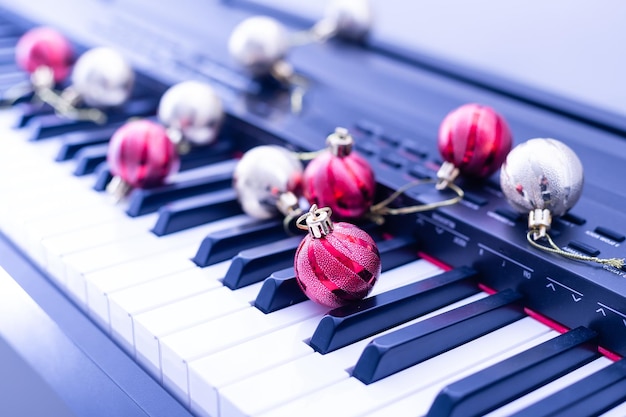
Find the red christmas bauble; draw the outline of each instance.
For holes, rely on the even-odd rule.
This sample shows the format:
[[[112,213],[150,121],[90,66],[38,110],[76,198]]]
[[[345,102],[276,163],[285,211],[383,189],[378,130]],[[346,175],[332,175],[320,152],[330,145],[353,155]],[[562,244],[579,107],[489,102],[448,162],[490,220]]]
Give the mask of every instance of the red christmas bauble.
[[[126,123],[115,132],[110,140],[107,155],[107,159],[112,174],[118,177],[132,187],[145,188],[160,185],[168,175],[178,169],[179,159],[175,146],[168,137],[165,128],[160,124],[147,120],[137,120]]]
[[[357,153],[351,151],[352,139],[343,129],[339,135],[345,135],[341,139],[349,138],[350,142],[345,148],[343,144],[336,145],[333,141],[339,133],[329,136],[329,148],[325,150],[308,164],[303,174],[303,194],[308,201],[319,206],[330,207],[338,219],[356,219],[367,213],[373,203],[375,191],[375,180],[374,173],[369,163]]]
[[[438,139],[438,147],[443,159],[453,164],[465,176],[477,178],[486,178],[498,170],[512,147],[512,135],[509,127],[505,119],[490,107],[472,103],[461,106],[447,115],[440,125]]]
[[[307,235],[300,244],[295,255],[294,267],[298,283],[305,294],[313,301],[331,308],[335,308],[364,298],[370,293],[381,272],[381,260],[376,244],[366,232],[354,225],[342,222],[332,224],[332,230],[318,238],[312,234]]]
[[[74,60],[74,52],[73,48],[67,39],[61,34],[52,28],[46,27],[39,27],[30,30],[21,37],[16,45],[15,51],[16,57],[16,63],[27,72],[34,73],[39,67],[48,67],[52,70],[55,82],[63,81],[70,73]]]

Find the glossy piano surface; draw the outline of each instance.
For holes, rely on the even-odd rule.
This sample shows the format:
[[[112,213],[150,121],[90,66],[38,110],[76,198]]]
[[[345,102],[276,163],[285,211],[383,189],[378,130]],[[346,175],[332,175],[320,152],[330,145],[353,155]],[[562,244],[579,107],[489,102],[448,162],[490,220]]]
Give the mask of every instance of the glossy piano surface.
[[[166,86],[191,78],[211,82],[225,101],[227,120],[215,152],[188,159],[168,186],[147,192],[136,191],[126,204],[114,205],[101,191],[108,177],[97,129],[106,137],[112,126],[60,125],[56,116],[32,114],[24,105],[1,112],[0,186],[2,190],[0,263],[27,292],[23,293],[3,274],[7,300],[15,297],[15,315],[22,308],[32,314],[69,363],[59,371],[46,366],[45,348],[36,349],[32,337],[2,326],[2,336],[17,349],[76,415],[330,415],[462,415],[463,402],[488,397],[489,390],[512,390],[506,378],[481,379],[483,392],[462,389],[442,408],[428,410],[440,390],[457,388],[483,374],[501,375],[503,365],[527,356],[553,365],[533,374],[532,400],[514,400],[528,392],[501,395],[493,415],[507,415],[589,375],[600,380],[621,378],[621,368],[597,353],[597,346],[620,355],[626,354],[626,271],[567,260],[532,250],[525,241],[526,221],[507,206],[494,178],[481,184],[461,183],[468,194],[460,205],[390,220],[375,233],[388,266],[370,299],[355,311],[330,312],[303,299],[293,284],[290,257],[299,239],[281,235],[279,223],[254,221],[237,210],[228,181],[236,156],[256,144],[277,143],[298,150],[316,150],[337,125],[350,128],[356,137],[358,150],[374,165],[380,197],[416,178],[432,176],[440,163],[435,138],[440,120],[452,109],[467,102],[481,102],[500,110],[510,122],[516,143],[532,137],[555,137],[569,144],[582,158],[586,175],[583,199],[554,225],[557,243],[579,252],[599,253],[602,257],[624,257],[626,188],[621,185],[626,126],[616,99],[602,108],[574,101],[575,96],[529,83],[521,74],[481,67],[481,61],[430,52],[424,42],[394,42],[394,32],[376,33],[364,46],[338,40],[294,50],[288,58],[299,72],[311,80],[300,115],[290,112],[287,92],[252,81],[228,58],[225,44],[233,26],[247,16],[259,13],[273,14],[294,30],[308,27],[319,12],[317,5],[298,9],[278,1],[180,1],[176,5],[121,1],[59,1],[54,10],[38,4],[6,4],[10,12],[2,18],[8,41],[35,23],[53,24],[65,31],[81,50],[101,43],[116,46],[131,59],[140,76],[132,101],[120,117],[149,116]],[[375,371],[381,380],[363,382],[355,377],[377,346],[390,346]],[[439,198],[435,191],[408,190],[400,203],[430,202]],[[603,412],[622,402],[619,392],[601,400],[586,392]],[[564,337],[523,313],[533,311],[553,321]],[[513,297],[504,304],[476,313],[496,297]],[[334,335],[328,350],[316,344],[324,331]],[[434,352],[416,358],[402,349],[421,347]],[[555,359],[542,352],[561,348]],[[26,127],[13,129],[14,121],[21,118]],[[78,146],[81,134],[94,138]],[[58,378],[73,376],[71,385]],[[318,327],[333,322],[336,329]],[[373,330],[357,331],[359,324]]]

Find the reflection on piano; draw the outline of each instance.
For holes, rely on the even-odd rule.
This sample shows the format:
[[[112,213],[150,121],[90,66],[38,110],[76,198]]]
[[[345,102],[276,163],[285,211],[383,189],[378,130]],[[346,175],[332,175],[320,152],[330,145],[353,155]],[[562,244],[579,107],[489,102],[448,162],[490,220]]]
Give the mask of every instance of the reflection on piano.
[[[553,224],[553,238],[567,250],[592,256],[624,257],[626,191],[619,181],[626,149],[626,125],[609,114],[538,92],[504,85],[477,72],[455,73],[448,64],[382,42],[361,44],[340,40],[305,46],[288,55],[296,70],[310,81],[300,114],[290,112],[288,91],[251,80],[229,59],[226,47],[229,31],[248,15],[271,13],[295,31],[313,23],[299,16],[254,2],[180,2],[187,25],[168,6],[153,4],[149,10],[134,1],[58,1],[58,10],[45,16],[36,6],[9,8],[0,14],[0,87],[6,89],[27,76],[14,65],[14,42],[29,28],[46,22],[64,30],[79,50],[106,43],[127,54],[138,74],[131,100],[110,113],[106,125],[64,119],[45,106],[22,102],[0,112],[0,263],[8,274],[0,273],[0,333],[76,415],[225,416],[339,415],[344,416],[595,415],[620,416],[626,414],[626,370],[620,358],[626,353],[626,271],[570,260],[535,250],[526,241],[526,220],[507,206],[495,178],[481,183],[463,182],[466,193],[461,204],[413,215],[399,216],[371,229],[381,252],[383,272],[370,297],[357,306],[345,306],[331,312],[303,297],[294,281],[293,254],[301,238],[286,235],[279,220],[255,220],[242,213],[230,184],[237,156],[254,145],[272,143],[303,151],[315,151],[337,126],[347,126],[356,138],[357,150],[374,166],[380,198],[415,178],[432,178],[441,162],[436,149],[436,127],[448,111],[470,101],[492,106],[507,117],[517,142],[534,137],[556,137],[577,151],[587,172],[582,201]],[[190,152],[164,187],[133,191],[125,202],[115,205],[104,191],[109,175],[105,157],[110,134],[128,118],[154,117],[158,100],[169,85],[192,78],[213,84],[225,103],[226,117],[218,142],[208,151]],[[410,189],[399,204],[431,202],[440,198],[436,190]],[[171,27],[159,30],[167,13],[172,13]]]

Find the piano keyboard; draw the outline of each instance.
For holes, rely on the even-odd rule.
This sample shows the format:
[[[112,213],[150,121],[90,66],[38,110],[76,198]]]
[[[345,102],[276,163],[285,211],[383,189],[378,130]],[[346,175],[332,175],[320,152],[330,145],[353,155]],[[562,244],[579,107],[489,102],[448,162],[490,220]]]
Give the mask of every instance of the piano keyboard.
[[[227,128],[220,141],[234,140],[235,145],[222,146],[215,153],[199,151],[183,163],[183,169],[157,190],[137,191],[118,204],[101,188],[108,171],[104,159],[107,138],[120,122],[131,117],[152,117],[162,89],[147,78],[118,117],[102,127],[67,122],[43,107],[23,103],[0,112],[0,231],[24,253],[94,324],[168,393],[195,416],[395,416],[624,415],[626,368],[616,355],[603,356],[598,349],[600,341],[612,340],[588,326],[551,326],[528,315],[528,298],[506,275],[498,286],[489,272],[500,262],[507,267],[494,273],[504,275],[533,270],[485,239],[476,262],[463,253],[452,267],[436,261],[441,241],[429,245],[415,235],[400,234],[394,225],[372,228],[381,250],[383,272],[370,297],[356,307],[345,307],[333,312],[304,298],[293,282],[292,257],[300,238],[284,235],[279,221],[256,221],[241,212],[229,182],[236,159],[250,139],[234,139],[243,132]],[[445,214],[418,215],[419,233],[452,234],[459,248],[470,241]],[[5,88],[23,75],[12,64],[11,48],[22,29],[8,21],[1,58]],[[389,158],[377,165],[383,187],[397,180]],[[471,210],[486,204],[478,194],[469,192],[461,210]],[[362,138],[372,134],[370,124],[356,121],[352,127]],[[375,161],[371,141],[360,144],[359,150]],[[431,161],[411,168],[414,175],[428,173]],[[570,289],[556,277],[552,282],[552,291]],[[496,209],[489,216],[511,216],[503,209]],[[407,150],[420,148],[415,144],[405,144]],[[453,258],[443,250],[446,261]]]

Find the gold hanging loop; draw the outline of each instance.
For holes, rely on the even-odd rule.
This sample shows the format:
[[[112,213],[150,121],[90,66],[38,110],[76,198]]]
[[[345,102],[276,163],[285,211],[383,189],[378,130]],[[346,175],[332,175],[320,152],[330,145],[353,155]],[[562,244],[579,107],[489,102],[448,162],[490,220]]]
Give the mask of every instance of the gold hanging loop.
[[[625,259],[615,258],[601,258],[571,253],[563,250],[555,244],[548,233],[544,233],[543,238],[548,242],[548,246],[541,245],[533,238],[536,231],[530,230],[527,234],[527,241],[534,247],[544,251],[560,255],[574,260],[583,261],[590,261],[620,269],[624,267],[625,263]]]
[[[455,184],[450,182],[446,184],[446,187],[455,192],[456,196],[449,199],[431,203],[421,204],[406,207],[392,208],[387,206],[407,190],[416,186],[427,184],[438,183],[437,179],[430,180],[416,180],[406,184],[398,189],[388,197],[382,201],[374,205],[370,209],[369,216],[377,223],[382,224],[384,215],[399,215],[408,214],[431,210],[442,207],[456,204],[461,201],[464,196],[464,192],[460,187]]]

